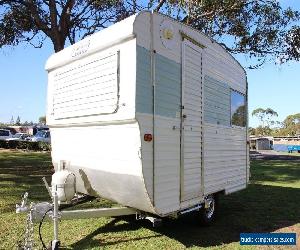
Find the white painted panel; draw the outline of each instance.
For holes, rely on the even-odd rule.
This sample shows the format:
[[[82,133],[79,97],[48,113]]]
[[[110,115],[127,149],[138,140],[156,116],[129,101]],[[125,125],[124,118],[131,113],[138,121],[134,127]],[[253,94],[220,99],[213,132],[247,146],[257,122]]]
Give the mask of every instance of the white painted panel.
[[[153,140],[152,142],[148,142],[144,141],[144,134],[152,134],[153,136],[153,114],[137,113],[136,116],[140,128],[141,146],[141,152],[142,166],[143,176],[147,192],[149,196],[151,201],[153,202]]]
[[[82,58],[76,58],[71,62],[64,66],[56,68],[50,71],[48,77],[47,121],[48,125],[52,126],[74,124],[101,123],[108,123],[135,119],[136,64],[136,40],[132,39],[123,43],[115,45],[103,51],[98,51],[93,54],[89,54]],[[55,72],[59,72],[63,73],[62,68],[66,67],[77,64],[76,74],[68,72],[65,76],[60,76],[59,80],[62,86],[55,86],[56,77]],[[110,59],[106,59],[104,64],[99,62],[96,68],[92,65],[97,63],[93,58],[105,57],[110,55],[114,55]],[[55,117],[54,112],[54,103],[61,113],[61,116],[68,117],[62,119]],[[119,58],[119,74],[115,74],[117,72],[116,67],[117,61],[115,57],[119,50],[120,55]],[[93,64],[85,66],[89,59]],[[110,112],[116,110],[118,111],[103,115],[103,112]],[[119,85],[116,85],[118,75],[119,77]],[[65,102],[73,102],[72,106]],[[77,105],[81,105],[80,109]]]
[[[223,190],[227,193],[237,191],[246,187],[247,180],[246,176],[248,164],[247,158],[246,139],[246,129],[228,127],[224,126],[209,124],[205,124],[204,129],[204,193],[209,194]]]
[[[76,175],[76,187],[78,192],[106,198],[118,202],[119,204],[136,208],[154,213],[154,211],[147,193],[143,177],[141,157],[141,148],[140,131],[137,122],[102,126],[83,126],[81,127],[71,126],[63,128],[51,128],[52,146],[52,157],[53,163],[56,169],[61,160],[66,161],[66,168]],[[84,183],[81,172],[85,172],[86,178],[90,184],[91,188],[87,188],[87,183]]]
[[[180,184],[180,118],[170,118],[157,115],[155,116],[154,141],[154,148],[155,150],[154,155],[155,159],[154,168],[154,205],[158,213],[165,214],[179,210]],[[177,129],[173,129],[174,125]]]
[[[133,25],[134,32],[137,36],[137,45],[147,49],[148,50],[150,50],[151,35],[150,28],[150,19],[151,13],[149,12],[142,12],[138,15],[137,15],[136,19]]]
[[[202,52],[201,48],[186,40],[182,43],[182,67],[183,71],[182,80],[182,104],[184,108],[182,111],[183,116],[182,125],[182,150],[181,183],[181,201],[184,201],[196,198],[201,196],[201,189],[202,145],[202,69]]]

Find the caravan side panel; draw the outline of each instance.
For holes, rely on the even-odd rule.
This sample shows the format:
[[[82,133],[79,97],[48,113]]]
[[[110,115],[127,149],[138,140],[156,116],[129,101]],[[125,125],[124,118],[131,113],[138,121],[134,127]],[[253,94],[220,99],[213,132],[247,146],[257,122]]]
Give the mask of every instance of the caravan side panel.
[[[246,187],[247,183],[247,171],[248,167],[247,152],[247,127],[236,127],[231,125],[231,92],[234,90],[242,94],[246,95],[246,80],[244,71],[228,54],[218,49],[216,45],[212,45],[205,49],[204,68],[205,75],[204,80],[204,174],[204,193],[205,195],[221,191],[228,193],[240,190]]]
[[[246,77],[244,71],[237,61],[218,44],[199,32],[191,28],[162,15],[155,13],[151,17],[150,13],[145,12],[138,15],[133,28],[137,38],[137,60],[136,115],[141,131],[143,172],[146,188],[156,212],[161,215],[166,215],[175,211],[193,206],[203,201],[204,196],[182,201],[180,196],[181,182],[182,156],[180,141],[181,131],[182,65],[182,45],[183,37],[189,39],[202,49],[203,123],[201,129],[203,134],[202,147],[202,163],[198,166],[202,169],[200,178],[201,186],[201,193],[205,195],[222,191],[228,193],[236,191],[245,187],[247,183],[248,154],[246,149],[247,133],[247,128],[231,126],[231,90],[237,91],[246,95]],[[153,142],[145,142],[143,136],[149,133],[153,135]],[[167,39],[163,40],[164,35],[170,36]],[[153,30],[150,29],[153,22]],[[169,30],[164,34],[165,29]]]

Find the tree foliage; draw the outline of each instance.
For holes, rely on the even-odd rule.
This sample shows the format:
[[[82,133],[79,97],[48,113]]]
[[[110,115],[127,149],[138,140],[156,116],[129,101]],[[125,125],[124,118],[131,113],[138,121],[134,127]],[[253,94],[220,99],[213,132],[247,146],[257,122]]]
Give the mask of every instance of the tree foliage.
[[[272,124],[278,125],[274,127],[269,126],[265,121],[266,127],[263,122],[256,128],[249,128],[249,133],[250,135],[263,136],[293,136],[300,135],[300,113],[296,113],[298,114],[289,115],[285,118],[283,122],[274,121],[270,124],[274,125]],[[259,116],[261,121],[267,118],[264,116],[267,112],[263,112],[267,110],[268,113],[270,113],[274,114],[274,112],[278,115],[274,110],[270,109],[266,109],[266,110],[259,108],[252,112],[252,115]]]
[[[275,124],[275,121],[271,118],[278,117],[278,113],[272,109],[270,108],[265,109],[261,108],[256,108],[258,109],[253,110],[252,115],[257,117],[261,123],[261,127],[270,127]]]
[[[222,43],[227,50],[233,53],[242,53],[247,54],[251,57],[256,57],[261,64],[266,60],[266,56],[270,55],[278,57],[282,62],[288,60],[299,59],[299,26],[296,26],[296,22],[299,21],[299,11],[294,11],[290,8],[286,9],[282,9],[278,0],[193,0],[192,4],[188,4],[188,22],[195,27],[203,31]]]
[[[49,38],[53,44],[55,53],[61,50],[65,47],[67,41],[71,44],[111,24],[119,21],[136,12],[137,10],[126,2],[115,0],[108,0],[104,1],[90,0],[86,1],[80,0],[62,0],[58,1],[52,0],[0,0],[0,11],[3,13],[0,21],[0,46],[9,45],[17,45],[22,42],[28,42],[37,47],[41,47],[45,39]]]
[[[46,122],[46,116],[43,116],[39,117],[39,122],[40,124],[44,124],[45,126]]]
[[[233,114],[232,117],[232,124],[242,127],[246,126],[246,122],[247,120],[245,116],[246,116],[246,109],[245,105],[240,105],[242,106],[239,106]]]
[[[14,125],[14,119],[12,115],[9,125],[10,123],[10,125]]]
[[[17,116],[17,118],[15,122],[15,125],[21,125],[21,121],[20,116]]]
[[[280,134],[285,136],[289,135],[291,136],[300,135],[300,113],[298,113],[296,114],[287,116],[283,122],[283,127],[280,132],[281,132]]]
[[[283,62],[290,60],[300,60],[300,27],[296,24],[300,17],[299,12],[291,9],[282,9],[278,0],[191,0],[187,1],[163,0],[150,0],[146,1],[136,0],[90,0],[86,1],[80,0],[0,0],[0,10],[1,14],[0,25],[0,47],[7,45],[17,45],[22,42],[28,42],[40,48],[46,38],[50,39],[56,52],[64,48],[67,43],[71,44],[95,32],[144,9],[160,11],[194,27],[218,41],[229,51],[233,53],[242,53],[258,59],[257,64],[263,63],[267,58],[271,59],[278,58]]]

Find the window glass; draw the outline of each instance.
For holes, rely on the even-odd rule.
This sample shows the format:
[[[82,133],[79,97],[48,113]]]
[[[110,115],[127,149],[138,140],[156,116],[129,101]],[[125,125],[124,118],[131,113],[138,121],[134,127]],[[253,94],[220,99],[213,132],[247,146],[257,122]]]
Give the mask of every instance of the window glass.
[[[4,130],[0,130],[0,136],[9,136],[9,131]]]
[[[231,90],[231,124],[235,126],[245,127],[246,125],[246,113],[245,96],[236,91]]]

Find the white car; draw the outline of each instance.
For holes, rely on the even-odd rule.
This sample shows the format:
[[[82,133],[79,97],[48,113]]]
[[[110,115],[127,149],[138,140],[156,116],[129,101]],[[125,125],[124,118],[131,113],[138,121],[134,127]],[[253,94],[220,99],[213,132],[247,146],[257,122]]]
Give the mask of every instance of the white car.
[[[12,137],[12,135],[10,131],[11,130],[4,129],[0,129],[0,140],[5,140]]]
[[[16,134],[11,137],[12,138],[7,138],[6,141],[24,141],[29,135],[25,133],[16,133]]]
[[[49,130],[42,130],[38,131],[32,138],[31,136],[31,141],[36,142],[42,142],[51,143],[51,139],[50,132]]]

